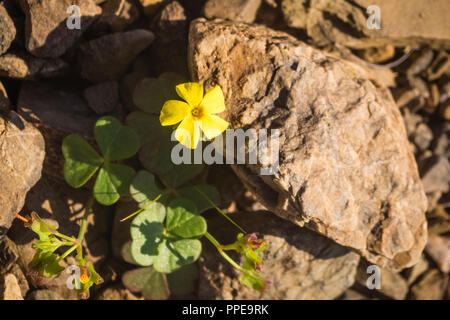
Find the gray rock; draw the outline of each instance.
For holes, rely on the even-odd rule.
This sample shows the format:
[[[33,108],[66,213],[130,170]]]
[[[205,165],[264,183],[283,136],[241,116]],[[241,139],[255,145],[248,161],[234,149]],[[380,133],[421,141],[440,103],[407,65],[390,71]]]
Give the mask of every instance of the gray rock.
[[[16,35],[16,31],[13,20],[12,20],[4,6],[2,2],[0,5],[0,55],[4,54],[9,48],[14,39]]]
[[[30,288],[27,280],[25,275],[22,270],[18,263],[14,264],[10,271],[10,273],[14,275],[16,278],[18,282],[21,292],[22,297],[26,297],[27,294]]]
[[[208,0],[205,5],[204,10],[204,15],[209,19],[218,18],[230,20],[250,23],[254,22],[258,10],[261,4],[262,0],[230,0],[226,1],[216,0]]]
[[[58,58],[50,59],[38,58],[26,53],[8,53],[0,57],[0,76],[17,79],[38,80],[36,79],[56,77],[67,74],[70,68],[68,64],[63,60]]]
[[[139,19],[140,13],[139,8],[133,0],[110,0],[105,3],[102,8],[102,13],[100,17],[94,24],[92,27],[92,31],[96,34],[104,34],[112,32],[121,32]]]
[[[60,57],[76,42],[101,13],[101,8],[90,0],[20,0],[21,7],[26,15],[25,33],[26,35],[26,47],[29,52],[37,57],[50,58]],[[67,20],[70,15],[67,11],[71,5],[76,5],[80,8],[81,18],[80,29],[69,29],[67,26]]]
[[[411,299],[416,300],[441,300],[445,296],[447,287],[449,280],[448,274],[444,274],[440,273],[438,269],[431,269],[414,285],[411,288]]]
[[[405,273],[408,284],[409,285],[413,284],[424,272],[428,270],[429,266],[429,264],[425,257],[422,254],[422,256],[418,263],[409,269],[406,270]]]
[[[1,284],[0,285],[0,299],[3,300],[23,300],[23,296],[22,296],[20,287],[17,279],[12,273],[8,273],[2,277],[4,279],[0,279]]]
[[[306,226],[332,239],[342,245],[354,248],[373,263],[392,269],[400,269],[416,264],[426,243],[426,222],[424,212],[428,204],[419,177],[416,163],[410,149],[401,115],[388,90],[376,86],[365,77],[359,66],[319,51],[286,34],[263,27],[222,21],[208,21],[199,19],[191,23],[188,61],[193,79],[205,84],[207,90],[216,84],[221,85],[228,109],[220,115],[230,122],[230,128],[278,129],[280,147],[278,169],[274,175],[260,176],[260,170],[277,164],[276,159],[264,158],[256,165],[232,165],[233,168],[244,183],[270,211],[301,226]]]
[[[390,44],[396,46],[413,46],[428,45],[438,49],[443,48],[450,48],[450,24],[444,13],[450,11],[450,3],[446,0],[436,0],[431,7],[421,0],[376,1],[370,0],[356,0],[352,1],[340,0],[282,0],[281,6],[284,18],[289,27],[304,29],[317,45],[337,43],[354,48],[380,47]],[[369,29],[368,24],[369,15],[365,12],[370,5],[377,5],[380,11],[381,24],[379,29]],[[416,19],[420,16],[428,19]]]
[[[269,247],[263,253],[263,269],[262,274],[271,282],[263,293],[248,289],[239,283],[240,274],[221,258],[216,248],[205,240],[203,244],[202,256],[199,260],[200,270],[199,299],[292,299],[299,300],[322,299],[333,299],[339,296],[353,284],[359,259],[358,255],[322,236],[305,228],[301,228],[268,212],[248,212],[244,213],[233,213],[232,217],[237,223],[245,228],[251,228],[247,231],[262,234]],[[214,215],[208,222],[208,230],[223,244],[235,242],[237,233],[230,231],[233,226],[219,215]]]
[[[171,42],[175,40],[186,41],[188,28],[188,23],[186,13],[183,6],[177,1],[173,1],[162,9],[155,22],[154,27],[157,38],[157,40],[164,43]]]
[[[380,289],[371,289],[367,288],[367,280],[374,272],[367,273],[368,268],[371,264],[364,260],[360,262],[358,268],[356,278],[357,283],[362,287],[366,288],[371,294],[372,296],[374,292],[380,293],[385,296],[397,300],[404,300],[408,292],[408,284],[406,280],[398,273],[393,272],[385,268],[380,268],[380,274],[381,278]]]
[[[135,30],[107,35],[90,41],[81,45],[80,48],[79,58],[81,70],[81,77],[95,83],[101,82],[118,80],[127,70],[132,61],[146,48],[153,42],[154,36],[152,32],[142,29]]]
[[[154,20],[152,29],[155,33],[155,41],[153,45],[159,50],[152,50],[149,64],[157,75],[164,72],[171,71],[182,74],[187,72],[187,65],[186,61],[188,37],[188,20],[183,6],[177,1],[172,1],[164,7]]]
[[[436,191],[442,193],[446,193],[449,189],[450,177],[450,164],[448,158],[444,157],[437,156],[433,156],[425,162],[422,166],[421,170],[422,182],[425,192],[428,194]]]
[[[19,212],[23,207],[26,194],[35,183],[40,179],[45,150],[44,140],[41,134],[29,123],[13,111],[10,111],[8,116],[0,115],[0,164],[0,207],[0,237],[4,235],[10,226],[15,214]]]
[[[420,123],[417,127],[415,132],[414,135],[414,141],[418,148],[422,151],[426,150],[430,145],[430,144],[433,139],[433,134],[431,130],[426,124],[422,123]]]
[[[88,138],[93,137],[93,129],[97,117],[90,109],[82,97],[75,84],[63,82],[46,82],[42,81],[38,83],[32,82],[24,82],[19,93],[18,106],[18,110],[25,118],[34,123],[38,123],[46,127],[55,129],[64,132],[76,133]]]
[[[14,243],[7,237],[1,237],[0,240],[0,275],[10,271],[10,270],[18,259],[18,256],[17,249]]]
[[[118,106],[120,102],[119,97],[119,91],[118,83],[113,81],[98,84],[90,87],[84,90],[83,94],[88,103],[89,107],[98,115],[104,115],[109,113],[113,111]]]
[[[75,83],[63,81],[41,81],[39,82],[24,82],[19,92],[18,105],[18,112],[26,119],[39,129],[44,136],[46,143],[46,148],[47,154],[45,158],[44,168],[44,172],[61,179],[64,161],[61,149],[62,140],[68,133],[75,133],[80,135],[89,140],[93,140],[93,128],[98,117],[89,107],[81,95],[81,88],[79,83]]]
[[[450,239],[449,237],[433,235],[429,237],[427,242],[426,251],[431,257],[437,265],[442,272],[446,273],[450,273]]]

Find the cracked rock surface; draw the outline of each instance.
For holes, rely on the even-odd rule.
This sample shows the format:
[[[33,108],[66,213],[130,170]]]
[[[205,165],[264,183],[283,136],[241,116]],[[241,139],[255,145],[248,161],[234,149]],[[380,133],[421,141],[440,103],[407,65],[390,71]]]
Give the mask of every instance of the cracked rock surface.
[[[316,231],[342,245],[352,248],[372,262],[389,269],[397,270],[416,264],[424,247],[427,236],[425,214],[427,202],[419,177],[416,163],[410,149],[401,115],[389,92],[369,80],[359,66],[315,49],[284,33],[260,26],[226,22],[221,20],[209,21],[198,19],[191,23],[189,38],[189,65],[193,79],[202,82],[209,88],[218,83],[224,91],[227,109],[221,116],[227,119],[233,128],[278,129],[280,146],[278,171],[273,175],[260,176],[260,169],[275,164],[276,158],[265,157],[255,165],[234,165],[234,169],[243,182],[269,210],[283,218]]]
[[[45,153],[44,149],[44,140],[39,131],[12,110],[7,117],[0,114],[0,209],[0,238],[6,233],[6,231],[11,225],[15,213],[18,213],[23,207],[26,195],[30,189],[40,178]]]

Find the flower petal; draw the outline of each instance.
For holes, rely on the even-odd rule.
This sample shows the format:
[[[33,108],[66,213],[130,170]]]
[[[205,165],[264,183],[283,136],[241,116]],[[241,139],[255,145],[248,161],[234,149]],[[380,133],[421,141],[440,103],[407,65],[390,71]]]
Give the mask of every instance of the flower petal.
[[[182,144],[187,147],[191,149],[195,149],[200,139],[200,133],[201,135],[200,126],[200,122],[195,120],[189,116],[184,119],[178,127],[175,132],[175,138]]]
[[[202,129],[204,133],[208,139],[211,139],[219,135],[228,128],[229,123],[221,118],[217,116],[213,115],[205,115],[202,119]]]
[[[203,106],[207,113],[213,114],[223,112],[225,109],[225,105],[224,96],[222,90],[220,86],[216,85],[215,87],[206,93],[201,103],[202,107]]]
[[[189,109],[190,109],[188,104],[182,101],[174,100],[168,100],[164,104],[160,114],[160,121],[162,126],[166,126],[173,125],[183,120],[188,114]]]
[[[192,107],[196,106],[200,104],[203,98],[203,85],[199,83],[191,82],[187,83],[185,83],[177,85],[175,89],[176,89],[177,94],[182,98]]]

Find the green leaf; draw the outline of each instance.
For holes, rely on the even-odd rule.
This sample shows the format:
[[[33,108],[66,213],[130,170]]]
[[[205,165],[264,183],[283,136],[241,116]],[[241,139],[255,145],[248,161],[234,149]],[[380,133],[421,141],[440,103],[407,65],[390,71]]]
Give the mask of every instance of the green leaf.
[[[94,132],[96,140],[105,159],[114,160],[120,160],[129,158],[136,154],[140,147],[139,135],[131,128],[123,125],[120,121],[113,117],[109,116],[106,116],[99,119],[96,123]]]
[[[45,239],[41,239],[33,243],[32,247],[35,249],[39,249],[43,251],[53,252],[59,248],[62,244],[62,243],[59,239],[54,236],[51,236]]]
[[[122,278],[122,282],[126,288],[133,292],[141,292],[146,299],[155,300],[163,300],[168,299],[170,294],[167,281],[165,274],[160,273],[156,271],[151,267],[146,267],[132,270],[125,273]]]
[[[39,274],[44,277],[49,278],[60,274],[64,269],[64,267],[60,266],[58,260],[59,256],[49,251],[44,251],[40,249],[37,249],[33,258],[30,264],[33,269],[38,270]]]
[[[163,193],[163,190],[158,187],[156,183],[154,175],[146,171],[142,170],[137,173],[130,187],[130,191],[131,195],[138,203],[141,208],[145,207],[156,198]]]
[[[220,195],[218,190],[214,186],[208,185],[196,185],[194,186],[188,186],[178,189],[178,194],[183,197],[192,200],[196,204],[199,213],[201,213],[213,207],[213,205],[199,192],[201,192],[205,194],[207,198],[209,198],[214,204],[218,205],[220,201]]]
[[[142,147],[139,153],[139,158],[145,169],[156,174],[166,183],[171,187],[176,188],[182,185],[196,176],[203,170],[203,165],[197,164],[181,164],[177,165],[173,163],[171,156],[172,148],[179,143],[177,142],[171,141],[171,129],[166,127],[159,126],[160,131],[159,140],[154,143],[145,145]],[[192,158],[193,154],[190,149],[187,149]]]
[[[145,266],[152,265],[159,253],[158,245],[163,241],[164,235],[164,228],[163,223],[166,213],[165,207],[159,203],[153,203],[133,220],[130,229],[131,236],[133,240],[131,244],[131,255],[133,260],[140,265]]]
[[[30,227],[39,237],[42,240],[49,238],[53,233],[57,231],[57,226],[51,221],[47,221],[49,220],[42,219],[34,212],[33,211],[31,215],[32,223]]]
[[[207,229],[207,225],[205,219],[198,215],[195,203],[187,199],[179,198],[169,202],[167,213],[166,228],[170,233],[183,238],[192,238],[201,236],[205,234]]]
[[[158,79],[152,78],[146,78],[141,80],[136,87],[133,94],[133,101],[137,107],[147,113],[159,115],[164,104],[167,100],[176,99],[181,99],[176,95],[175,86],[186,81],[185,77],[172,73],[163,73]]]
[[[251,289],[261,291],[265,290],[266,284],[265,280],[260,277],[255,275],[255,276],[247,274],[245,274],[239,278],[239,281],[244,285]]]
[[[113,204],[119,200],[121,196],[128,195],[129,191],[130,185],[135,175],[134,169],[126,165],[108,163],[102,167],[99,173],[93,190],[96,200],[100,203],[107,206]]]
[[[170,294],[165,274],[160,273],[155,270],[151,275],[149,279],[146,283],[142,291],[143,296],[148,299],[157,300],[163,300],[168,299]]]
[[[177,270],[172,273],[166,275],[168,284],[169,285],[169,289],[172,294],[179,295],[185,295],[190,293],[194,291],[196,286],[196,281],[198,278],[198,269],[196,264],[190,264],[184,266]]]
[[[64,177],[68,184],[75,188],[78,188],[84,185],[95,173],[104,161],[88,142],[78,135],[72,134],[64,138],[62,146],[62,152],[65,158],[64,171]]]
[[[165,238],[158,247],[159,253],[154,262],[154,269],[163,273],[171,273],[185,265],[195,262],[200,256],[202,248],[201,241],[194,239],[187,239]]]
[[[131,252],[131,247],[132,241],[127,241],[122,247],[121,251],[121,255],[124,261],[130,264],[138,265],[138,264],[133,258]]]
[[[126,124],[138,133],[142,146],[149,147],[154,147],[158,148],[159,143],[160,139],[161,125],[158,116],[150,115],[140,111],[134,111],[127,116],[126,120]],[[153,146],[146,146],[150,144]]]
[[[39,240],[33,243],[32,247],[37,250],[41,250],[43,252],[53,253],[56,250],[62,245],[62,241],[53,234],[57,231],[57,227],[50,221],[46,221],[40,218],[36,213],[32,212],[31,217],[32,222],[30,227],[32,231],[33,231],[39,236]]]

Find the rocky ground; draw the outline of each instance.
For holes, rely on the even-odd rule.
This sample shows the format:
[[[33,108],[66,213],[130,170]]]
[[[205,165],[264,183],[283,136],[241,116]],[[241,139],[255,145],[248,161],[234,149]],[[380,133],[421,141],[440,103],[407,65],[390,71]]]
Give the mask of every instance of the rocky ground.
[[[263,234],[270,245],[264,256],[264,272],[273,282],[264,293],[253,292],[240,285],[235,270],[217,256],[215,248],[204,241],[204,250],[198,262],[199,276],[194,293],[181,297],[213,299],[450,299],[450,192],[450,122],[450,6],[447,0],[437,1],[432,7],[419,0],[380,1],[372,0],[177,0],[4,0],[0,8],[0,299],[76,299],[76,294],[65,286],[67,273],[46,284],[37,286],[29,275],[28,265],[34,253],[31,245],[35,236],[13,217],[18,211],[27,216],[31,211],[57,222],[62,233],[75,234],[90,190],[72,188],[63,181],[61,143],[66,134],[76,133],[92,141],[94,122],[102,115],[112,115],[122,120],[136,107],[131,96],[141,79],[156,78],[164,72],[177,72],[209,86],[220,83],[228,106],[224,116],[235,128],[275,128],[281,131],[279,175],[257,176],[261,166],[212,166],[200,177],[219,188],[222,208],[241,224]],[[121,285],[122,273],[133,268],[122,259],[121,247],[129,238],[128,225],[118,222],[136,207],[132,201],[124,200],[114,207],[96,207],[86,234],[86,252],[105,281],[91,292],[91,299],[144,299]],[[233,240],[225,221],[213,211],[205,213],[211,230],[224,242]],[[367,6],[379,4],[382,24],[380,31],[367,28]],[[374,263],[381,267],[381,289],[367,289],[367,267]],[[75,3],[81,10],[81,29],[70,30],[66,24],[68,6]],[[63,263],[72,264],[70,256]]]

